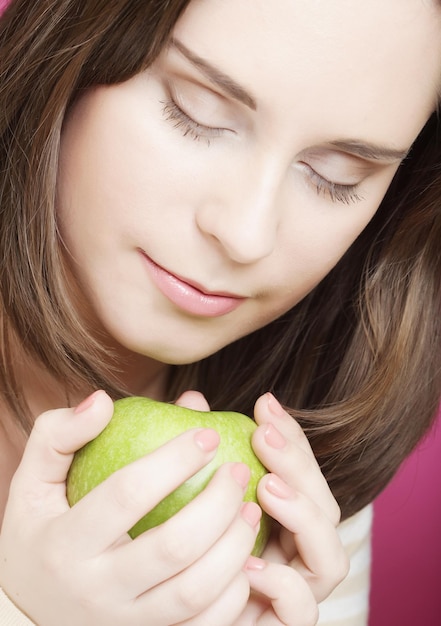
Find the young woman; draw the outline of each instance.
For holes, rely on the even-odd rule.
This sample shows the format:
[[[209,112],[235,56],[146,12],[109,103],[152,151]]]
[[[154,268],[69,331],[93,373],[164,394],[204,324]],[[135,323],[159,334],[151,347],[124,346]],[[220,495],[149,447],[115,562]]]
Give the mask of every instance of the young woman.
[[[366,623],[367,574],[353,548],[369,535],[369,504],[430,425],[440,394],[440,232],[439,129],[436,112],[441,80],[441,8],[435,0],[395,0],[307,2],[303,0],[112,0],[13,0],[0,21],[0,67],[1,501],[0,572],[2,624],[145,626],[250,626]],[[74,451],[98,434],[111,418],[113,398],[140,393],[202,409],[232,409],[252,415],[258,424],[253,447],[270,472],[259,484],[260,506],[274,518],[274,534],[261,559],[249,557],[259,523],[260,507],[241,503],[248,469],[239,463],[222,467],[205,491],[171,520],[131,541],[125,533],[135,521],[214,456],[219,437],[211,430],[190,431],[149,456],[119,471],[70,510],[65,499],[65,480]],[[349,555],[354,567],[328,601],[327,597],[347,574]],[[354,601],[338,602],[341,592]]]

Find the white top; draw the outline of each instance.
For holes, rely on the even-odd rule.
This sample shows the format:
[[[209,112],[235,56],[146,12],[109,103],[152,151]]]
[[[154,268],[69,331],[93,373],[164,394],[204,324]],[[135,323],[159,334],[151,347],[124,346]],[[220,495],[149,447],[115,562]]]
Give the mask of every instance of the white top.
[[[1,626],[35,626],[33,622],[28,619],[12,602],[5,594],[0,587],[0,622]]]
[[[344,547],[350,559],[350,570],[348,575],[325,601],[319,605],[320,617],[318,624],[322,626],[367,626],[368,622],[370,582],[371,548],[371,537],[373,514],[373,508],[372,504],[363,509],[355,515],[339,525],[339,533]]]

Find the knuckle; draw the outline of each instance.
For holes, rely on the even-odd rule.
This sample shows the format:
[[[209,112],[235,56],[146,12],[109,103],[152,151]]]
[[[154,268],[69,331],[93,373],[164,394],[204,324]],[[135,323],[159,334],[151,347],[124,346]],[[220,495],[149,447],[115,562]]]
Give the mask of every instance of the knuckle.
[[[335,499],[332,499],[329,513],[328,513],[330,520],[336,528],[338,526],[341,520],[341,511],[340,507]]]
[[[304,612],[305,620],[305,625],[310,626],[315,626],[318,622],[320,616],[319,613],[319,608],[315,602],[310,602],[305,608]]]
[[[192,616],[201,613],[208,603],[208,590],[201,587],[200,583],[198,583],[193,579],[188,579],[185,577],[178,586],[177,591],[177,600],[180,605],[184,607],[185,611]]]
[[[286,463],[289,463],[290,471],[295,475],[301,476],[304,482],[308,480],[308,479],[316,481],[320,471],[315,458],[309,451],[304,450],[297,446],[291,449],[293,453],[286,459]]]
[[[336,558],[334,565],[334,575],[336,580],[336,584],[340,583],[345,579],[349,572],[350,568],[350,560],[347,554],[342,550],[339,557]]]
[[[39,447],[44,447],[47,455],[56,458],[58,452],[65,453],[66,444],[63,441],[63,423],[62,419],[63,415],[63,409],[54,409],[41,413],[35,420],[31,435],[32,441],[36,442]]]
[[[290,439],[298,445],[301,445],[307,443],[307,438],[305,433],[300,424],[296,420],[292,420],[290,424]]]
[[[315,458],[309,453],[302,451],[302,453],[298,455],[298,461],[299,471],[302,471],[306,475],[312,475],[317,472],[317,464]]]
[[[310,607],[306,609],[306,624],[309,626],[315,626],[318,624],[319,616],[319,611],[318,607],[316,603],[312,603]]]
[[[40,414],[35,420],[33,426],[32,433],[33,437],[44,441],[51,434],[53,429],[54,415],[54,411],[50,410]]]
[[[134,480],[134,481],[129,480],[126,472],[118,470],[107,479],[110,483],[110,493],[116,505],[120,510],[130,512],[137,511],[140,509],[145,508],[145,500],[139,488],[138,481]]]
[[[52,532],[51,541],[51,549],[45,551],[41,558],[41,568],[50,575],[50,577],[56,580],[64,580],[66,573],[66,563],[68,560],[69,554],[68,556],[58,536],[55,536]]]
[[[289,598],[292,602],[292,597],[298,601],[296,603],[299,608],[298,618],[301,614],[301,621],[296,623],[300,623],[304,626],[314,626],[318,623],[319,617],[319,611],[317,602],[315,599],[310,586],[306,579],[299,580],[299,575],[294,569],[290,569],[278,577],[278,587],[277,594],[280,599],[285,598]]]
[[[309,509],[305,518],[305,526],[313,529],[328,527],[328,531],[333,531],[331,532],[336,533],[335,528],[331,528],[328,521],[325,513],[317,503],[313,502],[309,502]]]
[[[184,539],[171,528],[164,527],[164,535],[158,542],[160,552],[160,556],[165,562],[172,563],[177,566],[184,567],[190,563],[193,547],[193,542],[187,541]]]
[[[290,569],[286,569],[284,573],[279,575],[278,582],[278,593],[280,597],[284,596],[289,597],[292,593],[295,588],[296,582],[296,576],[294,570]]]

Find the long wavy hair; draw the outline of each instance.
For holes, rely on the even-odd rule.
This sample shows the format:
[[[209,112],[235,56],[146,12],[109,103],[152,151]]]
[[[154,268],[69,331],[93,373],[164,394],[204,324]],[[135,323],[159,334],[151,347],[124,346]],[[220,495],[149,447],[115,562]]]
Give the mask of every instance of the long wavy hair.
[[[441,283],[441,141],[438,114],[433,114],[398,172],[374,218],[328,276],[298,305],[274,322],[196,364],[170,367],[168,400],[187,387],[201,389],[214,409],[233,409],[252,415],[254,401],[263,391],[272,390],[304,428],[345,518],[375,498],[429,427],[437,409],[441,385],[440,327]],[[116,398],[128,393],[116,385],[118,366],[86,325],[71,301],[57,226],[55,203],[60,136],[66,111],[82,91],[95,84],[112,84],[124,81],[149,66],[167,42],[175,23],[190,0],[13,0],[0,22],[0,393],[23,429],[29,431],[33,422],[11,361],[11,347],[17,340],[32,357],[69,388],[102,387]]]

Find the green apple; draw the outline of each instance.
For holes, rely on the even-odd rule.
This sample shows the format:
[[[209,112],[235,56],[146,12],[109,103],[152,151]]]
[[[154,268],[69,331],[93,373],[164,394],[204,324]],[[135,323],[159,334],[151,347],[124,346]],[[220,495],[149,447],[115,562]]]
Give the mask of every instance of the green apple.
[[[256,488],[261,477],[265,474],[266,470],[254,453],[251,444],[251,436],[257,425],[248,417],[236,412],[201,412],[141,397],[129,397],[114,402],[114,415],[107,427],[93,440],[76,453],[67,478],[67,499],[71,506],[112,473],[130,462],[147,454],[188,429],[202,427],[214,428],[220,435],[220,443],[214,459],[191,478],[186,481],[141,519],[129,532],[132,538],[170,518],[204,489],[218,467],[227,462],[242,462],[247,464],[251,471],[251,478],[244,497],[244,501],[257,501]],[[268,540],[270,528],[270,517],[264,513],[261,521],[260,528],[253,551],[253,555],[260,555]]]

